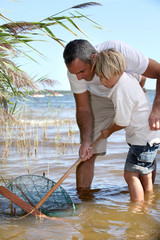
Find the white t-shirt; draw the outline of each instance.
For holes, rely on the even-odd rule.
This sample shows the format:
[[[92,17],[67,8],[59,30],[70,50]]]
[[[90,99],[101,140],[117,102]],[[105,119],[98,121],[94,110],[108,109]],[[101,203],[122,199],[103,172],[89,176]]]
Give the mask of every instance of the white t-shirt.
[[[125,72],[133,74],[137,74],[140,75],[144,73],[148,66],[148,64],[149,60],[139,52],[135,50],[135,49],[124,43],[119,41],[107,41],[99,45],[95,46],[95,48],[98,52],[112,48],[122,53],[126,60],[126,64],[127,64]],[[75,93],[82,93],[88,90],[92,93],[99,96],[106,97],[107,92],[108,94],[108,89],[102,85],[99,78],[95,75],[92,80],[93,81],[87,81],[83,79],[82,80],[78,80],[75,74],[71,74],[68,70],[68,76],[70,83],[72,92]]]
[[[160,143],[160,131],[151,131],[149,127],[148,119],[151,111],[151,106],[147,97],[147,96],[142,89],[137,81],[132,77],[128,74],[124,73],[123,74],[116,84],[112,88],[111,87],[107,96],[113,101],[115,110],[115,116],[114,121],[117,125],[122,126],[128,126],[125,128],[126,134],[126,139],[127,143],[134,145],[146,145],[147,142],[152,146],[153,143]]]

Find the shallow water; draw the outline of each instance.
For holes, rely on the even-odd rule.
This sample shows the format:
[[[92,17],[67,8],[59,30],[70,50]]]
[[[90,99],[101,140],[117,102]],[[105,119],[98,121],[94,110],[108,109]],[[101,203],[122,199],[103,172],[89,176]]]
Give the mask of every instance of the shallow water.
[[[128,146],[125,142],[124,131],[120,131],[112,135],[108,141],[107,155],[98,157],[96,161],[95,174],[90,193],[86,194],[80,198],[76,191],[75,184],[75,171],[73,171],[61,185],[68,193],[78,209],[72,216],[61,216],[58,220],[42,219],[37,219],[33,216],[28,216],[22,219],[18,217],[15,219],[8,215],[0,215],[0,240],[7,239],[46,240],[56,239],[57,240],[82,240],[80,239],[89,240],[112,240],[116,239],[127,240],[137,239],[150,240],[160,240],[160,234],[160,162],[159,164],[160,154],[157,155],[157,174],[153,194],[148,197],[143,205],[132,204],[130,201],[128,189],[123,177],[123,171],[126,155],[128,150]],[[78,130],[75,123],[75,118],[71,121],[60,123],[57,131],[57,125],[48,124],[47,129],[44,135],[44,129],[39,125],[36,129],[38,137],[38,143],[36,147],[34,139],[28,144],[30,134],[26,135],[25,147],[17,147],[16,138],[18,137],[13,133],[13,140],[7,158],[3,157],[4,144],[1,149],[0,166],[0,176],[7,180],[16,177],[27,174],[34,174],[43,175],[44,171],[47,177],[57,183],[60,178],[72,165],[78,158],[79,139]]]

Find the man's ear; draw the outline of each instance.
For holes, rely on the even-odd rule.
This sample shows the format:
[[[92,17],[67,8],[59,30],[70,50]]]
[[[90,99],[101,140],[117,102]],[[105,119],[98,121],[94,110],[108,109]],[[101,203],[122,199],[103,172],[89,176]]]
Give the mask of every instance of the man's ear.
[[[97,54],[95,53],[91,55],[93,56],[91,57],[93,61],[94,59]]]

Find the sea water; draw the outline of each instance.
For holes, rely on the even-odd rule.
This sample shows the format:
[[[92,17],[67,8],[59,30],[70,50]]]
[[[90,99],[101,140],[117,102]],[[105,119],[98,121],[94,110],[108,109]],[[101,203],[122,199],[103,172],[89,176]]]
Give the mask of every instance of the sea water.
[[[157,174],[153,192],[145,202],[144,204],[135,204],[130,202],[129,192],[123,176],[124,165],[128,149],[128,146],[125,141],[124,131],[122,130],[113,134],[108,140],[107,154],[97,158],[95,166],[95,173],[91,192],[80,198],[76,190],[75,181],[75,171],[73,171],[61,185],[68,193],[73,201],[78,207],[78,211],[71,216],[61,216],[58,220],[42,219],[38,219],[32,216],[15,219],[11,217],[1,215],[0,220],[0,239],[25,240],[49,240],[53,239],[58,240],[103,240],[118,240],[116,239],[127,240],[137,239],[144,240],[160,240],[160,174],[159,153],[157,156]],[[38,98],[30,98],[28,103],[19,103],[23,108],[23,114],[19,116],[21,122],[28,122],[24,127],[28,127],[28,134],[24,135],[24,131],[20,130],[19,135],[12,134],[12,142],[9,149],[7,157],[4,157],[5,145],[1,149],[0,166],[1,164],[0,176],[7,180],[25,174],[36,174],[41,175],[44,173],[50,179],[56,182],[72,165],[78,159],[79,139],[79,133],[75,119],[75,104],[73,94],[64,92],[63,96],[50,96]],[[150,101],[153,102],[155,91],[148,91]],[[21,138],[21,142],[16,143],[17,138]],[[33,142],[28,142],[31,136]],[[23,144],[20,151],[20,143],[24,143]],[[36,139],[32,136],[36,134]]]

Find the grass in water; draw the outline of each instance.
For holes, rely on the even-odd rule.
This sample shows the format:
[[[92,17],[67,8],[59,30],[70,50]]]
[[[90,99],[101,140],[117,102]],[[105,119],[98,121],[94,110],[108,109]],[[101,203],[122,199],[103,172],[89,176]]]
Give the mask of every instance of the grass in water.
[[[68,119],[54,120],[48,123],[47,120],[42,122],[43,121],[26,121],[19,119],[18,121],[6,122],[1,126],[0,135],[0,148],[1,156],[7,158],[9,153],[13,150],[18,151],[21,156],[25,155],[28,157],[32,155],[36,156],[38,154],[39,150],[48,145],[50,147],[56,149],[58,154],[66,154],[70,148],[73,154],[74,148],[78,143],[76,141],[76,136],[78,132],[72,130],[73,119]]]

